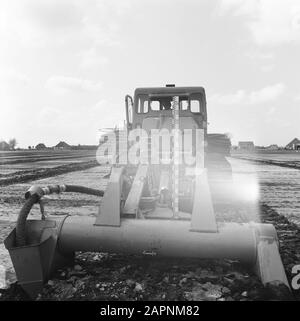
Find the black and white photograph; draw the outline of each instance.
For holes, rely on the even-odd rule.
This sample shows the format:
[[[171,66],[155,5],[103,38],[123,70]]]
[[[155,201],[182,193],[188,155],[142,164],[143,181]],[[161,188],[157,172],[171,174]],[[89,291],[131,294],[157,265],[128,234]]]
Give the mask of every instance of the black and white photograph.
[[[139,317],[201,317],[201,304],[207,301],[300,301],[300,0],[0,0],[0,306],[19,301],[35,301],[31,309],[45,301],[93,301],[98,319],[106,316],[124,319]]]

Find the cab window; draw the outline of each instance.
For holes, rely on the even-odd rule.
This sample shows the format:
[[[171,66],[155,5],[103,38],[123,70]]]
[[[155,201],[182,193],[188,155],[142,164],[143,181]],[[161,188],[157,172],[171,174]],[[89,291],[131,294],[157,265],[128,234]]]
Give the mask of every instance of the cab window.
[[[190,111],[193,113],[204,113],[203,98],[201,94],[199,93],[194,93],[189,96],[190,105]]]
[[[147,113],[149,110],[149,102],[147,98],[147,96],[142,96],[138,98],[137,113]]]
[[[200,101],[198,100],[191,100],[190,102],[190,106],[191,112],[196,113],[200,113],[201,109],[200,108]]]
[[[151,100],[151,110],[158,111],[160,110],[160,101],[158,100]]]
[[[183,99],[185,100],[180,100],[180,110],[184,110],[182,111],[187,110],[189,109],[189,104],[187,99]]]

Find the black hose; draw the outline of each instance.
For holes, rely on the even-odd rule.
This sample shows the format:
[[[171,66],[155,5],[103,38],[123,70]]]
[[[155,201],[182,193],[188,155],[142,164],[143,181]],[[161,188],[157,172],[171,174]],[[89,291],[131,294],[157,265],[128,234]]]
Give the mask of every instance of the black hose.
[[[98,196],[102,197],[104,195],[104,191],[102,190],[98,190],[81,186],[73,185],[66,185],[66,192],[84,193],[85,194],[91,195]]]
[[[43,189],[39,188],[39,193],[33,193],[27,192],[25,195],[26,201],[19,213],[16,225],[16,246],[18,247],[26,245],[26,221],[31,209],[35,203],[38,203],[41,197],[45,194]],[[104,190],[98,190],[81,186],[73,185],[64,185],[64,191],[67,192],[81,193],[91,195],[98,196],[102,197],[104,194]],[[52,185],[47,187],[47,194],[60,193],[62,189],[62,186],[56,185]]]
[[[16,245],[17,247],[26,245],[26,221],[31,209],[35,203],[39,202],[39,196],[36,194],[29,196],[19,213],[16,225]]]

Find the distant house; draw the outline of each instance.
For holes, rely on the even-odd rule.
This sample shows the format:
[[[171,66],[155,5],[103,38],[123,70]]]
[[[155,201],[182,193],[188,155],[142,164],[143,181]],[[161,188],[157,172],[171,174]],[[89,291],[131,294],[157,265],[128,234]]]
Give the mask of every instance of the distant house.
[[[78,144],[76,147],[75,145],[71,146],[72,151],[73,150],[95,150],[99,147],[96,145],[84,145]]]
[[[298,138],[294,138],[290,143],[286,145],[285,149],[296,150],[300,150],[300,140]]]
[[[266,149],[271,150],[278,150],[279,149],[278,145],[274,144],[271,145],[266,147]]]
[[[240,150],[254,150],[255,148],[254,142],[250,141],[242,141],[238,143],[238,146]]]
[[[5,151],[10,150],[10,148],[9,144],[4,141],[0,141],[0,150]]]
[[[66,150],[70,150],[71,148],[72,147],[65,142],[62,141],[58,143],[54,148],[55,149]]]

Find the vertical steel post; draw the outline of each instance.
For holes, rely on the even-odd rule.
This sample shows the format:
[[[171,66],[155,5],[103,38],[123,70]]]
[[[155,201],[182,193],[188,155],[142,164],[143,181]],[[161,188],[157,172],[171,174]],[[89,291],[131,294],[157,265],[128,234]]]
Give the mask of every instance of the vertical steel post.
[[[173,123],[173,217],[178,219],[179,215],[179,163],[180,159],[178,158],[180,157],[179,144],[179,96],[174,96],[173,99],[173,119],[172,117]]]

